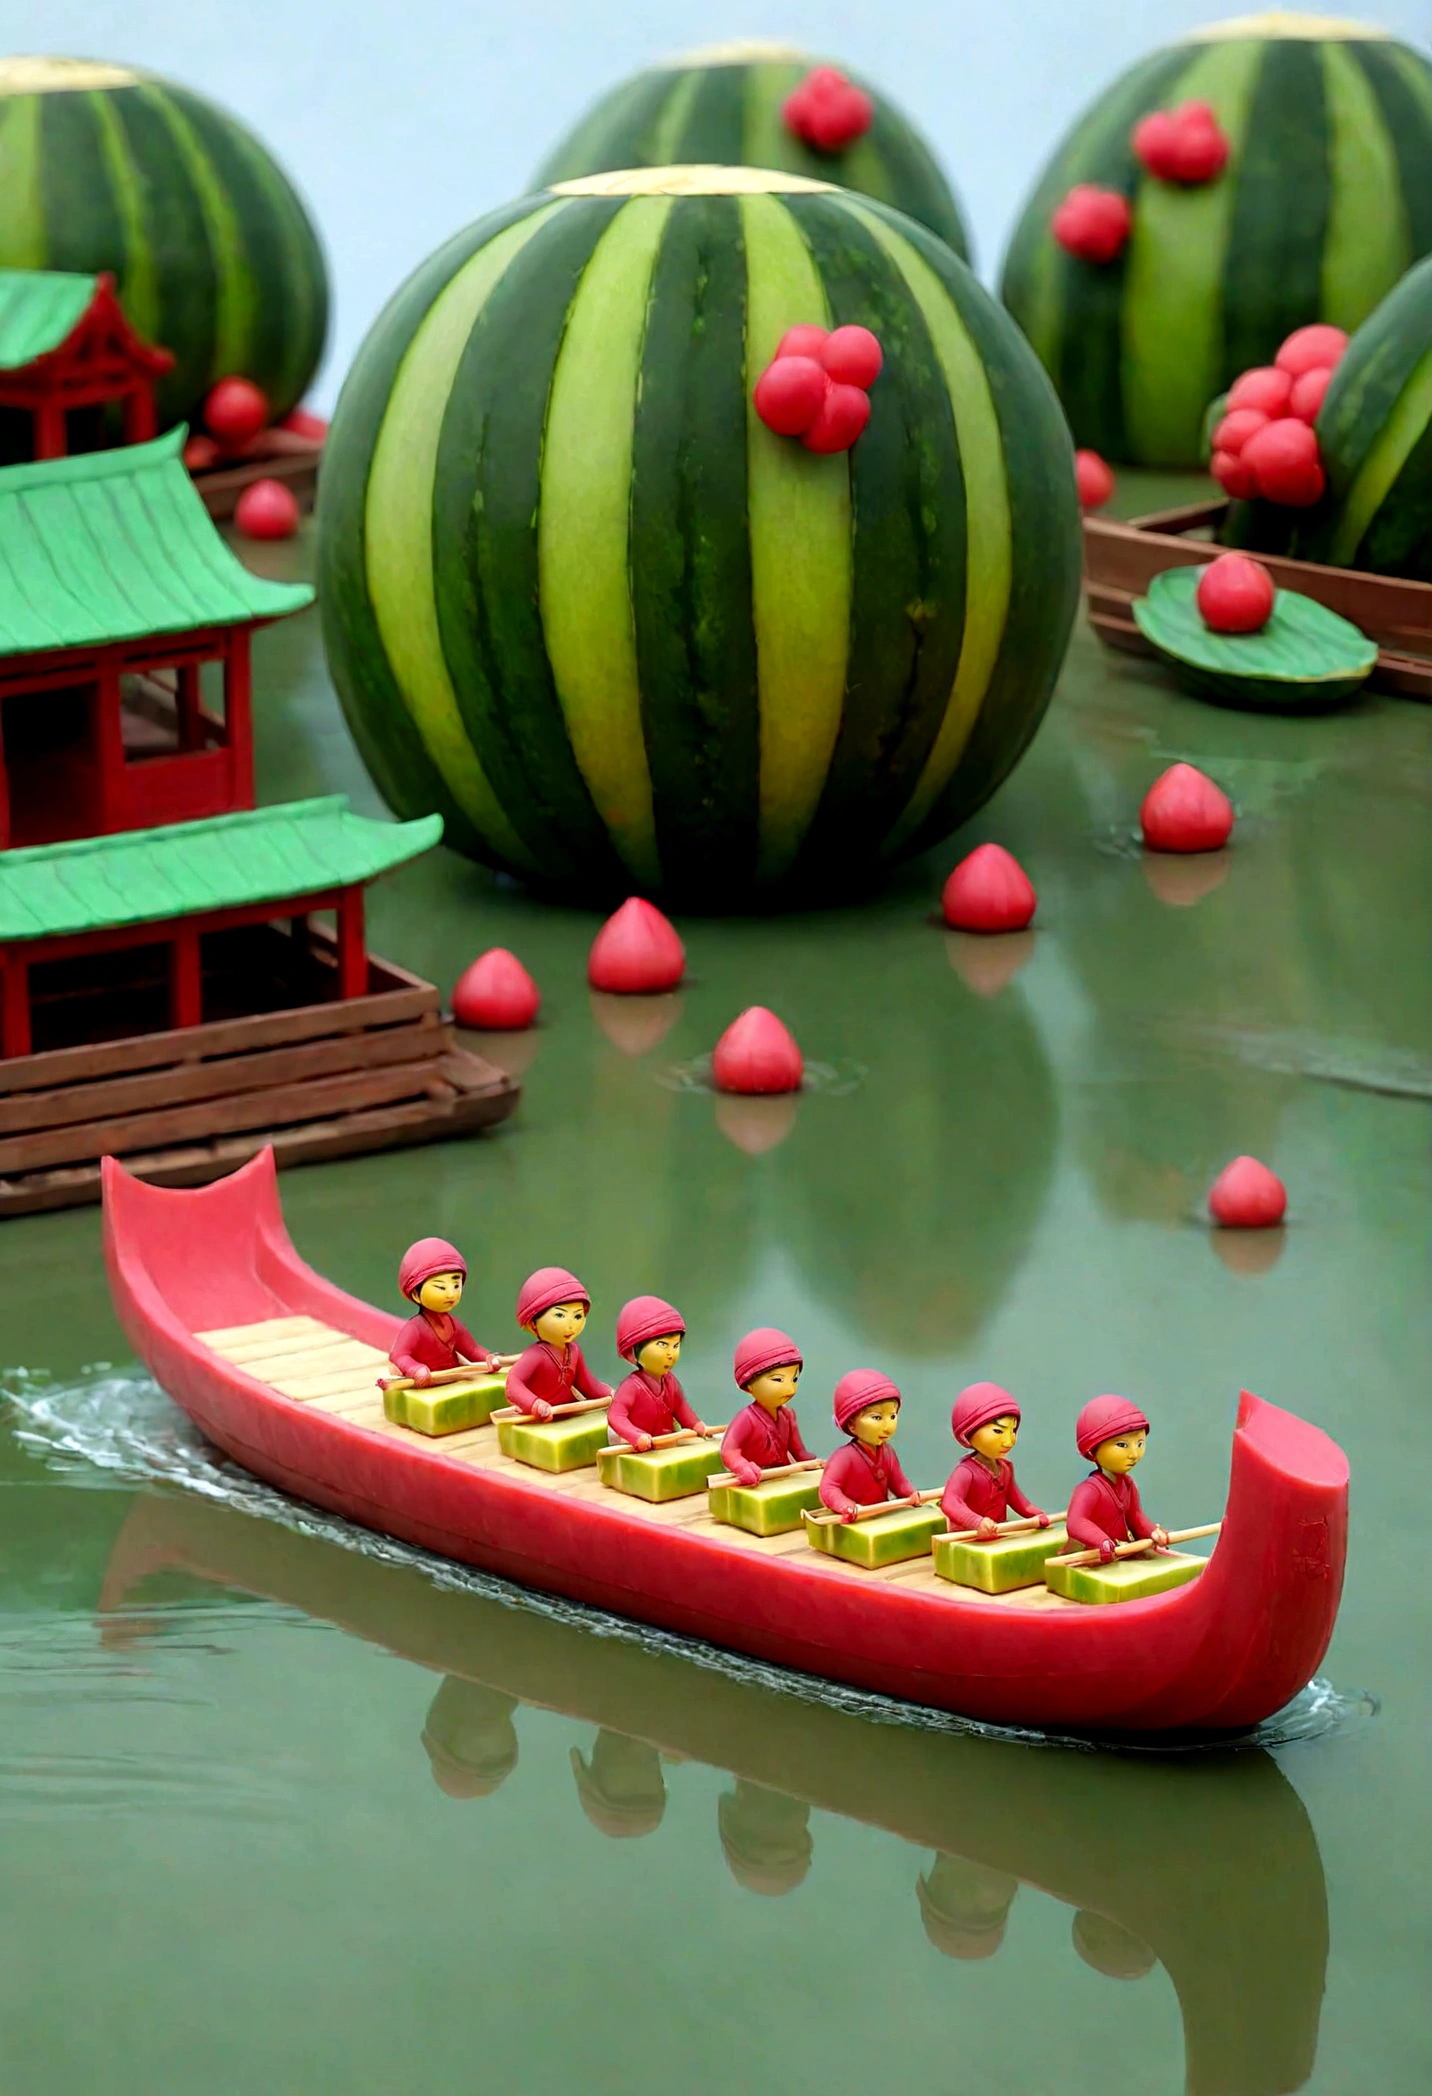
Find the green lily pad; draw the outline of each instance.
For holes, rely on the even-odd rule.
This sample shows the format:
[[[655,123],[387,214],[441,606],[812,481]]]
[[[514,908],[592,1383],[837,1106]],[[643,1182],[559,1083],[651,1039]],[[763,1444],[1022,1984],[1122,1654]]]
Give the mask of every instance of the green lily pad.
[[[1147,595],[1133,604],[1135,623],[1189,691],[1216,704],[1252,711],[1294,713],[1327,712],[1357,694],[1376,664],[1378,648],[1351,623],[1300,592],[1276,590],[1273,613],[1260,633],[1237,635],[1215,633],[1205,623],[1195,600],[1202,568],[1187,566],[1166,570],[1153,579]]]

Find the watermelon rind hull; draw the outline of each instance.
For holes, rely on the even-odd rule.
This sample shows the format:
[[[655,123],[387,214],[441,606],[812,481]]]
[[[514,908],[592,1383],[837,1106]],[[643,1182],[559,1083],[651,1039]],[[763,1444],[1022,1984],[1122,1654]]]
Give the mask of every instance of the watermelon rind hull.
[[[1159,574],[1132,607],[1136,624],[1188,691],[1215,704],[1239,710],[1288,714],[1325,713],[1349,702],[1361,691],[1377,661],[1377,647],[1351,623],[1310,598],[1289,590],[1276,590],[1274,610],[1266,626],[1256,634],[1217,634],[1206,627],[1195,598],[1204,569],[1182,566]]]

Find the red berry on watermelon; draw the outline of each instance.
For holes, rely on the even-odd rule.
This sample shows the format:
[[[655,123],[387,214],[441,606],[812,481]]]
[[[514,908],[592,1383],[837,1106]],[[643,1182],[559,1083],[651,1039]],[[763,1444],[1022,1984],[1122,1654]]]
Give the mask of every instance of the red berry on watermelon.
[[[1265,568],[1245,555],[1233,551],[1217,558],[1205,568],[1197,586],[1195,602],[1209,630],[1224,634],[1249,634],[1261,631],[1274,611],[1275,589]]]
[[[822,152],[836,153],[844,150],[870,129],[875,109],[870,97],[835,68],[815,67],[785,101],[781,110],[788,129],[805,143]]]
[[[1251,471],[1240,454],[1222,450],[1215,450],[1210,465],[1211,474],[1232,500],[1252,500],[1257,492],[1257,486]]]
[[[867,327],[851,324],[837,328],[824,344],[821,360],[825,370],[834,381],[868,390],[882,368],[883,352],[876,336]]]
[[[1258,409],[1242,408],[1227,413],[1214,431],[1212,445],[1213,451],[1238,454],[1250,436],[1268,422],[1269,416]]]
[[[871,413],[869,397],[860,387],[828,381],[824,402],[815,420],[801,438],[808,450],[822,454],[833,454],[850,449],[865,428]]]
[[[1251,368],[1243,373],[1233,382],[1227,397],[1228,410],[1254,408],[1270,418],[1286,414],[1292,391],[1292,378],[1288,373],[1273,366]]]
[[[1271,421],[1247,440],[1239,457],[1254,477],[1259,496],[1282,506],[1307,507],[1316,502],[1323,492],[1324,478],[1316,436],[1308,424],[1289,415]]]
[[[1208,103],[1189,102],[1172,111],[1158,111],[1146,117],[1133,129],[1133,150],[1147,171],[1158,179],[1189,186],[1205,184],[1222,171],[1229,154],[1229,143]]]
[[[1081,511],[1097,510],[1110,500],[1115,491],[1116,483],[1115,475],[1104,459],[1096,451],[1084,449],[1075,453],[1076,477]]]
[[[826,373],[816,359],[803,355],[777,356],[762,374],[754,389],[753,401],[758,417],[775,433],[782,436],[801,436],[811,429],[824,405],[828,384]]]
[[[792,356],[807,357],[821,363],[826,343],[830,338],[828,329],[815,324],[796,324],[783,334],[775,353],[777,359]]]
[[[1324,367],[1316,367],[1299,376],[1294,383],[1290,400],[1290,408],[1292,415],[1310,425],[1316,422],[1333,375],[1332,370]]]
[[[299,528],[300,512],[298,503],[291,489],[275,479],[267,478],[252,483],[240,492],[234,511],[234,525],[243,536],[256,540],[277,540],[292,536]]]
[[[1132,214],[1128,201],[1119,192],[1088,184],[1075,185],[1052,215],[1050,228],[1056,241],[1070,254],[1097,265],[1108,265],[1122,252],[1132,230]]]
[[[206,426],[221,443],[231,447],[241,445],[254,437],[268,424],[270,413],[267,397],[257,385],[239,375],[222,378],[212,387],[204,402],[203,417]]]
[[[1291,378],[1296,379],[1317,368],[1334,369],[1347,348],[1349,337],[1343,330],[1328,324],[1313,324],[1296,330],[1284,341],[1275,358],[1276,367],[1287,372]]]

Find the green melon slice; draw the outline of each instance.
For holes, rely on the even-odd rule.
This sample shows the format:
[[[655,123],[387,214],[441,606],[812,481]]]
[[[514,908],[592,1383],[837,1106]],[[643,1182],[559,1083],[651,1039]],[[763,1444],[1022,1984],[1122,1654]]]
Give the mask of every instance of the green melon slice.
[[[1145,1598],[1181,1586],[1203,1571],[1206,1560],[1177,1551],[1159,1555],[1145,1554],[1101,1565],[1074,1567],[1046,1564],[1044,1575],[1049,1590],[1068,1599],[1097,1604],[1115,1603]]]
[[[1067,1534],[1062,1524],[1055,1523],[1045,1530],[1004,1536],[985,1543],[961,1539],[949,1534],[935,1536],[932,1547],[934,1570],[940,1577],[987,1594],[1000,1594],[1043,1583],[1045,1558],[1067,1547]]]
[[[608,1438],[607,1415],[604,1408],[543,1422],[528,1418],[497,1422],[500,1451],[509,1458],[551,1473],[560,1473],[591,1465]]]
[[[932,1538],[947,1527],[946,1518],[937,1504],[927,1508],[900,1507],[889,1514],[849,1523],[835,1522],[828,1525],[805,1524],[807,1539],[815,1548],[864,1569],[879,1569],[910,1559],[928,1556]]]
[[[702,1492],[711,1473],[723,1467],[719,1444],[703,1439],[641,1453],[624,1444],[619,1448],[602,1448],[597,1457],[599,1479],[605,1485],[656,1504]]]
[[[505,1374],[482,1376],[470,1381],[401,1390],[388,1388],[383,1395],[385,1417],[391,1422],[429,1436],[438,1437],[485,1425],[505,1399]]]
[[[764,1480],[756,1486],[712,1485],[709,1489],[708,1510],[714,1520],[735,1526],[756,1536],[772,1536],[800,1529],[802,1511],[819,1507],[819,1475],[805,1470],[787,1479],[777,1478]]]
[[[1219,634],[1208,629],[1195,602],[1201,568],[1179,566],[1155,576],[1146,595],[1131,607],[1138,627],[1189,691],[1214,703],[1250,711],[1308,714],[1330,710],[1356,695],[1376,664],[1378,649],[1355,626],[1312,599],[1292,591],[1276,590],[1273,614],[1260,632],[1240,635]]]

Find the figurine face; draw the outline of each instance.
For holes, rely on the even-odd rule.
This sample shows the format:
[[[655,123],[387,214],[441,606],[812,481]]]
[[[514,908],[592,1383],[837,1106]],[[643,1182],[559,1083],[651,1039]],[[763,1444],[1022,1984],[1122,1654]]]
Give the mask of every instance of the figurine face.
[[[975,1430],[970,1437],[970,1446],[976,1452],[993,1462],[1009,1455],[1017,1440],[1019,1421],[1012,1415],[1003,1415],[995,1420]]]
[[[773,1414],[794,1397],[801,1374],[801,1366],[798,1362],[778,1366],[755,1378],[745,1387],[748,1395],[769,1412]]]
[[[431,1276],[420,1285],[416,1298],[421,1308],[439,1314],[450,1313],[456,1307],[462,1296],[464,1283],[461,1273],[453,1271]]]
[[[669,1374],[674,1367],[681,1351],[682,1334],[671,1334],[658,1337],[647,1342],[636,1351],[636,1364],[648,1373],[660,1377]]]
[[[588,1316],[588,1306],[584,1303],[577,1302],[555,1306],[544,1312],[536,1320],[533,1329],[538,1339],[554,1345],[564,1346],[576,1340],[583,1329]]]
[[[894,1436],[898,1424],[899,1406],[894,1399],[883,1399],[865,1408],[855,1416],[849,1429],[853,1437],[864,1446],[877,1449]]]
[[[1099,1468],[1113,1475],[1120,1476],[1129,1473],[1143,1457],[1147,1438],[1142,1431],[1134,1431],[1106,1440],[1098,1445],[1094,1453],[1094,1459]]]

